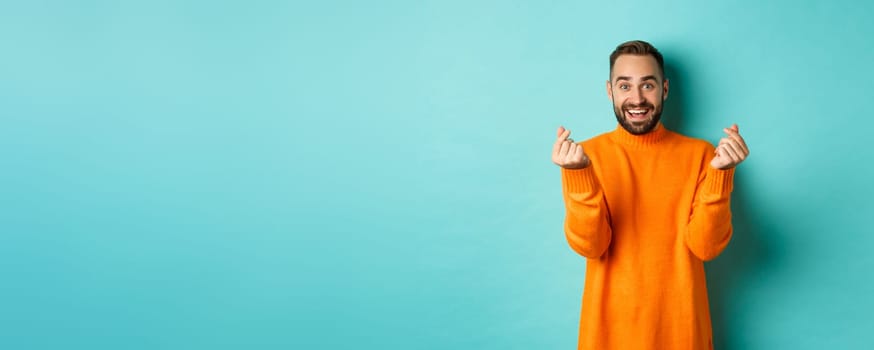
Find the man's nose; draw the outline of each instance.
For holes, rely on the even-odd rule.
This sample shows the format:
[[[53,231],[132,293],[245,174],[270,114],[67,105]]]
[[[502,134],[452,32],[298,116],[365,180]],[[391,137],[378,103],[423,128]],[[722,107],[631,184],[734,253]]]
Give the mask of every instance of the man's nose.
[[[645,102],[644,94],[638,89],[633,89],[631,99],[634,103],[639,104],[640,104]]]

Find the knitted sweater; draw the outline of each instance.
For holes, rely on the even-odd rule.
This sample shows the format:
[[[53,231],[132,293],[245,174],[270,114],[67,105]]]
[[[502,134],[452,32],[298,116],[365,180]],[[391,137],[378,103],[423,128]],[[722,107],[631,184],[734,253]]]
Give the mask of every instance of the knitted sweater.
[[[561,169],[563,192],[566,207],[565,232],[570,248],[587,258],[578,349],[672,349],[712,349],[712,333],[703,262],[714,258],[726,247],[732,235],[730,202],[734,170],[717,170],[708,165],[714,154],[714,147],[705,141],[691,138],[669,131],[660,124],[651,133],[633,136],[621,127],[581,143],[592,164],[586,168],[575,170]]]

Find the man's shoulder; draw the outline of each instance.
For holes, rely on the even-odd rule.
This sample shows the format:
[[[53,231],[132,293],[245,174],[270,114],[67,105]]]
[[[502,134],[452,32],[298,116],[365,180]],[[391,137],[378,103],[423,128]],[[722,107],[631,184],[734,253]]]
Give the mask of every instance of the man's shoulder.
[[[696,150],[707,151],[711,151],[715,148],[708,141],[698,138],[678,133],[679,132],[670,131],[668,132],[672,135],[673,143],[680,145],[682,147]]]
[[[600,134],[590,138],[582,142],[584,146],[591,146],[601,144],[603,144],[610,141],[609,135],[614,131],[607,131],[609,132],[604,132]]]

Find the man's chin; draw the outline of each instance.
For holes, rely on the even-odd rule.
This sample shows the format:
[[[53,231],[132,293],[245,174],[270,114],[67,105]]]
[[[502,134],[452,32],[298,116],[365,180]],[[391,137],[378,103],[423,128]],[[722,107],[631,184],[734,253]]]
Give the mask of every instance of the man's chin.
[[[661,118],[661,109],[657,108],[653,110],[652,114],[645,119],[641,120],[630,120],[621,109],[614,108],[614,113],[619,124],[628,132],[634,135],[640,135],[648,133],[655,129]]]
[[[626,119],[621,124],[625,130],[632,134],[636,135],[640,135],[648,133],[655,129],[657,122],[652,119],[643,120],[637,121],[630,121]]]
[[[626,119],[627,124],[632,126],[632,127],[641,129],[645,128],[651,124],[652,120],[653,119],[649,118],[648,119],[640,120],[630,120]]]

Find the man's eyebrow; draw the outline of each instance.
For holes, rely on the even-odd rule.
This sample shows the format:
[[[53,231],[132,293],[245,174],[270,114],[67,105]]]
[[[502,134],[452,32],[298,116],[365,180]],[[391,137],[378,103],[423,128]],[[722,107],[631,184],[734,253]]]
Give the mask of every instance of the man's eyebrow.
[[[648,75],[643,77],[639,80],[643,81],[652,80],[658,81],[657,77],[653,75]],[[614,81],[617,82],[623,80],[627,81],[631,81],[632,79],[631,77],[627,76],[617,76]]]
[[[649,76],[645,76],[640,80],[645,81],[650,80],[654,80],[658,81],[658,79],[653,75],[647,75]]]

